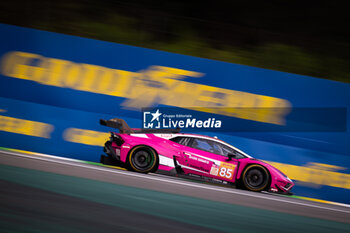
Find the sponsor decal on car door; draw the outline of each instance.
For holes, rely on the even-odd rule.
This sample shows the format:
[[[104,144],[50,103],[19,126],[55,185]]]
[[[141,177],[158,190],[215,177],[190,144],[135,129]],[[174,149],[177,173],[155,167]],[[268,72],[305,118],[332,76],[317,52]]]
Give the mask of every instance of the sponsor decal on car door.
[[[183,168],[186,168],[196,173],[197,174],[209,176],[210,169],[213,163],[214,162],[210,161],[204,157],[191,153],[187,152],[183,152],[185,167]]]
[[[236,168],[236,164],[229,163],[225,162],[220,162],[220,165],[213,164],[210,170],[210,175],[221,178],[222,179],[226,179],[230,181],[233,181],[235,168]]]

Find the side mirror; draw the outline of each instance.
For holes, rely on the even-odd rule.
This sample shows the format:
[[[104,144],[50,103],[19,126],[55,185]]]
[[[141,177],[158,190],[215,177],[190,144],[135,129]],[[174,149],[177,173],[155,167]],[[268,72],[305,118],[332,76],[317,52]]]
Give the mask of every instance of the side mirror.
[[[226,161],[230,161],[235,158],[236,158],[236,155],[231,153],[230,153],[226,156],[228,156],[228,160],[227,158]]]

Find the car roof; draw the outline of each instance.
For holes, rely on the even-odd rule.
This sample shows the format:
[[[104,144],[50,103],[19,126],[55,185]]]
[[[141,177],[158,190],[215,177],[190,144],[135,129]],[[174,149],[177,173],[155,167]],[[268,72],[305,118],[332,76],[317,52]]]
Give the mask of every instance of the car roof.
[[[173,134],[153,134],[156,136],[164,138],[169,140],[170,139],[181,136],[184,137],[190,137],[197,138],[206,139],[217,142],[221,143],[236,150],[241,153],[250,158],[252,158],[251,156],[246,153],[235,147],[230,144],[226,143],[226,142],[214,137],[209,137],[211,136],[197,134],[183,133],[177,133]]]

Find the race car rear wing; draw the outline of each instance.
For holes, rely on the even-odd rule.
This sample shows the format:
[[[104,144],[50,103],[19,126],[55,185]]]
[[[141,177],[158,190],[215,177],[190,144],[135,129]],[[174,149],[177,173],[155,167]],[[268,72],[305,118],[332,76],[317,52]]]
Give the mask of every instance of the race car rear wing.
[[[125,120],[117,118],[115,118],[108,120],[100,119],[100,124],[105,126],[118,129],[120,133],[124,134],[145,133],[163,133],[165,134],[178,133],[180,132],[180,128],[174,129],[133,129],[129,127]]]
[[[123,119],[114,118],[109,120],[100,119],[100,124],[109,127],[119,129],[120,133],[125,133],[127,134],[134,133],[133,131]]]

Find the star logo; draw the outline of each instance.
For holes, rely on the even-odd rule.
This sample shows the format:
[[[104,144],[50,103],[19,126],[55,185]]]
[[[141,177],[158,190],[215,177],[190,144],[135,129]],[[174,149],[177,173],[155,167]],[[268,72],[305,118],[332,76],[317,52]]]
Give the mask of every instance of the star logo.
[[[160,116],[163,114],[159,112],[159,109],[156,109],[158,110],[154,113],[151,113],[152,117],[153,115],[151,122],[153,122],[155,120],[159,121],[159,116]]]

